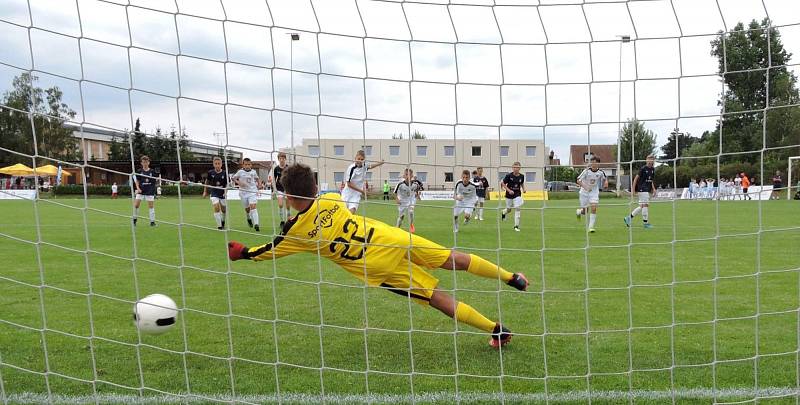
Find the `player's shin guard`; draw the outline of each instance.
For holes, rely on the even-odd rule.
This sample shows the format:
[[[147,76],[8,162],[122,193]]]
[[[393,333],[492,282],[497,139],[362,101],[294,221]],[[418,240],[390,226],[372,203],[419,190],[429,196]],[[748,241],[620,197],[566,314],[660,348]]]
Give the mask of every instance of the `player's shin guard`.
[[[220,212],[215,212],[214,215],[215,221],[218,228],[222,226],[222,213]]]
[[[250,212],[250,216],[253,222],[254,226],[258,226],[260,224],[259,219],[258,213],[257,209],[251,209]]]
[[[459,322],[467,324],[476,328],[487,332],[491,332],[494,330],[496,323],[488,319],[479,312],[469,305],[458,301],[455,313],[455,319]]]
[[[591,213],[589,216],[589,223],[588,227],[590,228],[594,228],[595,223],[596,219],[596,215],[595,213]]]
[[[521,211],[518,209],[516,209],[514,215],[514,217],[515,227],[519,227],[520,223],[521,215]]]
[[[150,208],[149,211],[149,216],[150,222],[154,222],[155,220],[155,210],[154,208]]]
[[[631,213],[630,215],[631,217],[632,218],[639,214],[641,211],[642,213],[642,208],[640,207],[636,207]]]
[[[643,222],[647,223],[649,219],[649,207],[643,207],[642,209],[641,207]]]
[[[482,277],[496,279],[499,277],[503,282],[507,282],[513,278],[513,274],[507,271],[501,267],[486,260],[479,256],[470,253],[470,262],[466,272]]]
[[[139,208],[137,207],[134,208],[134,213],[133,215],[134,219],[138,218],[139,214]]]

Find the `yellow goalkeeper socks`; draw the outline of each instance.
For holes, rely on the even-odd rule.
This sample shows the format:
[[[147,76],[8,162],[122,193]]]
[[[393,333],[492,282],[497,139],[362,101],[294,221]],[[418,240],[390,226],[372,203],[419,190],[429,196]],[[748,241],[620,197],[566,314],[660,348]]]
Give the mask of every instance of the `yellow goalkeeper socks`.
[[[496,325],[496,322],[490,320],[469,305],[459,301],[457,305],[455,315],[456,320],[462,323],[465,323],[478,329],[488,332],[493,332]]]
[[[513,278],[513,274],[494,264],[474,254],[470,254],[470,263],[466,272],[482,277],[495,279],[499,277],[503,282],[507,282]]]

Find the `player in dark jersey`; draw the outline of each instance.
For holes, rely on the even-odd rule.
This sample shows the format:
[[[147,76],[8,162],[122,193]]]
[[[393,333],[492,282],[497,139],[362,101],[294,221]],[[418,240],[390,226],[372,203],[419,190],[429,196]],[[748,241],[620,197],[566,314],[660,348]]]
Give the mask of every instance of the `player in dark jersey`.
[[[474,173],[473,171],[473,182],[476,186],[478,201],[476,205],[477,209],[477,218],[480,222],[484,220],[483,214],[484,210],[484,204],[489,186],[488,180],[483,174],[483,167],[478,167]]]
[[[524,175],[520,173],[521,166],[520,162],[514,162],[512,166],[512,172],[507,174],[504,178],[501,184],[501,188],[505,190],[506,204],[506,208],[502,210],[502,220],[506,220],[506,215],[514,208],[514,230],[518,232],[520,231],[521,206],[525,203],[521,195],[526,192],[524,183],[525,183]]]
[[[773,190],[769,199],[780,200],[783,187],[783,182],[780,170],[776,172],[772,179],[773,185]]]
[[[225,229],[226,203],[225,195],[228,182],[228,174],[223,168],[222,159],[219,157],[213,157],[213,168],[208,172],[203,193],[204,198],[209,195],[213,208],[215,221],[219,230]],[[211,188],[210,194],[208,190],[209,185]]]
[[[651,154],[646,157],[646,165],[641,168],[639,172],[635,177],[631,188],[636,191],[638,195],[639,205],[627,216],[624,219],[626,226],[630,227],[633,218],[641,212],[644,226],[647,230],[653,226],[649,222],[649,202],[652,194],[654,196],[656,192],[654,181],[654,161],[655,157]]]
[[[133,223],[135,227],[137,223],[139,208],[142,200],[147,200],[149,211],[150,226],[155,226],[155,214],[154,203],[156,192],[156,181],[157,175],[155,171],[149,167],[150,163],[149,157],[145,155],[140,158],[141,168],[136,173],[134,177],[134,182],[136,193],[135,197]]]
[[[278,159],[278,165],[273,168],[273,172],[270,177],[270,181],[274,187],[274,193],[278,202],[278,208],[280,220],[280,228],[282,229],[287,219],[290,215],[289,206],[285,199],[284,188],[282,184],[281,179],[283,172],[287,166],[286,163],[287,155],[283,152],[279,152],[277,157]]]

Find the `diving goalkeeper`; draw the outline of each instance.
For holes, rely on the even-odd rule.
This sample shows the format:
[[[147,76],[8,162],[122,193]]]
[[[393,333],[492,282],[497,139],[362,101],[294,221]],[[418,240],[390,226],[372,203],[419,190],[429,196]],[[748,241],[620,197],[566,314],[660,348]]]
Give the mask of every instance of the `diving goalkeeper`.
[[[297,215],[287,221],[280,234],[272,242],[250,248],[234,241],[228,242],[229,259],[269,260],[301,252],[315,252],[331,260],[370,286],[379,286],[397,294],[409,297],[419,304],[432,306],[450,317],[491,334],[489,344],[493,347],[503,346],[511,340],[512,334],[509,329],[487,318],[471,307],[437,288],[438,279],[425,270],[437,268],[466,271],[485,278],[500,279],[510,286],[525,291],[529,283],[522,273],[511,273],[478,256],[449,249],[421,237],[373,219],[351,214],[339,195],[332,193],[317,197],[316,181],[310,166],[295,164],[285,169],[281,179],[289,205],[297,211]]]

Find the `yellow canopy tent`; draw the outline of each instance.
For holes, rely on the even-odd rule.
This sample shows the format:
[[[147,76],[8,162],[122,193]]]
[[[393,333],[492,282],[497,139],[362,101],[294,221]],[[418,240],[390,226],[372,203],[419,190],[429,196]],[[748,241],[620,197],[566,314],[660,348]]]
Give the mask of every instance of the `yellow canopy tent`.
[[[0,168],[0,174],[4,174],[14,176],[30,176],[34,174],[31,168],[23,164],[16,164],[11,166]]]
[[[44,165],[36,168],[36,173],[40,176],[58,176],[58,167],[51,165]],[[72,175],[65,170],[62,169],[62,177],[68,177]]]

